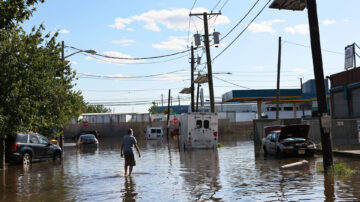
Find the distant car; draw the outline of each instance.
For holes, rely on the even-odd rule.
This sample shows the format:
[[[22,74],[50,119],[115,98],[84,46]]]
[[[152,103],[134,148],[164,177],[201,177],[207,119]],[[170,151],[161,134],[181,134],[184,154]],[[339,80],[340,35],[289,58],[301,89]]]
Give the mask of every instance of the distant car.
[[[91,130],[89,131],[82,131],[72,137],[72,140],[73,138],[76,142],[77,141],[80,135],[87,134],[92,134],[97,138],[101,137],[100,136],[99,132],[96,130]]]
[[[162,139],[163,137],[163,131],[161,127],[148,127],[146,131],[145,132],[145,138],[149,140]]]
[[[97,147],[99,142],[98,141],[96,137],[94,136],[96,135],[90,134],[83,134],[78,138],[77,145],[80,146],[93,146]]]
[[[29,165],[33,159],[40,159],[51,158],[55,160],[57,159],[61,159],[62,151],[60,147],[56,145],[51,144],[49,140],[45,137],[39,134],[35,133],[20,133],[13,137],[9,137],[6,141],[6,159],[10,162],[21,162],[25,165]]]
[[[278,157],[285,156],[308,155],[314,155],[316,148],[316,144],[308,138],[308,134],[310,126],[308,125],[290,125],[286,126],[271,126],[275,130],[270,131],[265,129],[268,133],[265,140],[264,140],[262,145],[265,155],[270,154],[276,155]]]

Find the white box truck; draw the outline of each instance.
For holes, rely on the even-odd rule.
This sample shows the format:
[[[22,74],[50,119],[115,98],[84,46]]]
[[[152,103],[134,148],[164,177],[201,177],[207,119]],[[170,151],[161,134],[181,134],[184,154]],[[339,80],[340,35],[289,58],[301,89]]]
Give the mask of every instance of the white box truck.
[[[213,149],[217,148],[218,138],[218,117],[216,113],[194,112],[191,113],[181,114],[180,118],[179,129],[179,149],[189,149],[193,148],[206,149],[212,148]]]

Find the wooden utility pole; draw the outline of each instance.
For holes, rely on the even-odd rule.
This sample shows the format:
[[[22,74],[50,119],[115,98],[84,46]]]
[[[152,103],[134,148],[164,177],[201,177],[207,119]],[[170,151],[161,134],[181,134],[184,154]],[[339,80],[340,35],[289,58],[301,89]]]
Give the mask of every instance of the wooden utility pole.
[[[59,145],[62,150],[62,151],[64,155],[64,151],[63,148],[64,150],[63,144],[64,146],[63,130],[62,130],[60,134],[59,141]],[[64,49],[65,48],[64,41],[62,41],[61,44],[61,59],[63,63],[64,64],[65,64],[65,60]]]
[[[331,140],[330,133],[329,131],[325,131],[322,125],[321,118],[322,116],[327,115],[328,110],[327,106],[325,90],[325,85],[323,69],[322,57],[321,50],[319,29],[317,11],[316,0],[306,0],[307,3],[308,17],[310,32],[311,44],[313,63],[314,74],[315,78],[317,99],[318,107],[318,115],[320,128],[322,147],[323,145],[323,164],[325,172],[327,172],[329,168],[333,165],[333,160]]]
[[[161,100],[162,106],[163,108],[163,102],[164,104],[163,99],[163,94],[161,94]]]
[[[278,57],[277,74],[277,88],[276,105],[276,120],[280,119],[279,118],[279,104],[280,100],[279,102],[280,94],[280,76],[281,60],[281,37],[279,37],[278,48]]]
[[[180,102],[180,96],[178,94],[178,105],[180,106],[181,105]]]
[[[194,48],[192,44],[191,49],[191,112],[194,112],[195,111],[194,100],[194,71],[195,65],[194,52]]]
[[[166,134],[168,138],[169,132],[169,125],[170,111],[170,103],[171,93],[171,89],[169,89],[168,96],[168,101],[167,116],[167,133]]]
[[[208,28],[208,15],[221,15],[221,13],[209,13],[205,12],[201,14],[190,14],[190,16],[197,16],[201,15],[203,16],[204,26],[204,30],[205,32],[204,37],[204,41],[206,52],[207,61],[208,75],[209,92],[210,98],[210,108],[211,112],[215,112],[214,90],[213,86],[212,71],[212,63],[210,51],[209,33]]]

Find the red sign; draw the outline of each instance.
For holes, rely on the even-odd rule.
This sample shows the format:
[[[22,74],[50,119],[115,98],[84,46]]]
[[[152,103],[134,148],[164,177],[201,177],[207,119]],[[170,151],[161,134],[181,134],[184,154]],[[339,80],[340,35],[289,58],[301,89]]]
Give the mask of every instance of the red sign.
[[[178,124],[179,120],[176,118],[175,117],[172,121],[174,125]]]
[[[84,121],[83,124],[84,127],[88,127],[88,122],[86,121]]]

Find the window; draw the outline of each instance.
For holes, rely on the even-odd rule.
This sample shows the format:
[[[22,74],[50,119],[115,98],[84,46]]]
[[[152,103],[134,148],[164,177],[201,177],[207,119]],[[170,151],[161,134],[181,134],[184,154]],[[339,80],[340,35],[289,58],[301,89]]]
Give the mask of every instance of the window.
[[[151,133],[156,133],[156,129],[151,129]]]
[[[197,120],[196,123],[196,128],[202,128],[202,121],[201,120]]]
[[[16,142],[23,143],[27,143],[28,141],[28,135],[26,134],[18,134],[16,140]]]
[[[46,145],[50,142],[47,140],[48,139],[43,136],[39,135],[39,139],[41,144],[46,144]]]
[[[284,111],[292,111],[293,109],[293,107],[284,107]]]
[[[161,133],[160,134],[162,133],[161,129],[157,129],[157,133]]]
[[[204,128],[209,128],[209,120],[204,120]]]
[[[36,135],[34,134],[30,134],[30,143],[39,144],[39,141]]]

